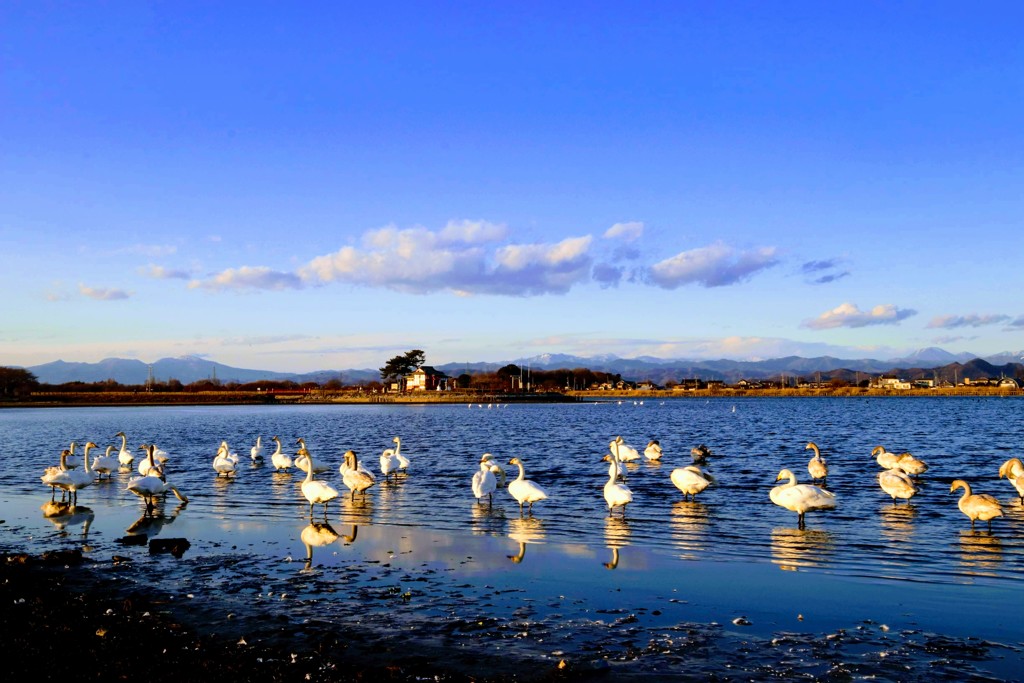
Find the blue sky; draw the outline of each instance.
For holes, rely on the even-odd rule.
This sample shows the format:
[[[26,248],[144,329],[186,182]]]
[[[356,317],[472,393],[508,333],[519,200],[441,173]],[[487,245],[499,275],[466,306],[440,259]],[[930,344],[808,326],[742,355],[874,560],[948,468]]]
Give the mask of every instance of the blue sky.
[[[428,363],[497,361],[545,353],[693,358],[762,358],[786,355],[889,358],[929,345],[984,355],[1024,349],[1020,227],[1023,204],[1024,9],[1015,3],[440,3],[342,4],[137,2],[13,2],[0,4],[0,365],[199,355],[230,365],[288,371],[373,367],[412,347],[426,350]]]

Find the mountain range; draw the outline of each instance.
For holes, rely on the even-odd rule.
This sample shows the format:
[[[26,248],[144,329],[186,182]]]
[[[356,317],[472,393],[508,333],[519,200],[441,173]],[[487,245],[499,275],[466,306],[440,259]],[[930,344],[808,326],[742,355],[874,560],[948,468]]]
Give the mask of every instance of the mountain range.
[[[743,379],[763,379],[782,375],[806,377],[818,373],[828,378],[836,377],[850,381],[863,375],[900,374],[912,379],[936,376],[975,379],[1003,374],[1015,377],[1017,367],[1024,362],[1024,351],[979,358],[972,354],[955,354],[930,346],[905,357],[887,360],[865,359],[842,359],[826,356],[807,358],[795,356],[761,360],[692,360],[643,357],[628,359],[611,355],[584,357],[560,354],[546,354],[500,362],[448,363],[433,367],[452,375],[492,372],[511,363],[527,369],[547,370],[583,368],[620,375],[625,379],[636,381],[649,380],[662,385],[667,381],[698,377],[705,380],[722,380],[730,383]],[[94,363],[56,361],[26,368],[45,384],[61,384],[78,381],[89,383],[111,380],[128,385],[144,385],[151,374],[155,381],[164,382],[173,378],[185,384],[213,378],[224,383],[248,383],[268,380],[323,383],[337,378],[346,384],[359,384],[381,379],[378,370],[366,368],[294,373],[237,368],[195,356],[176,358],[165,358],[149,364],[139,360],[110,358]]]

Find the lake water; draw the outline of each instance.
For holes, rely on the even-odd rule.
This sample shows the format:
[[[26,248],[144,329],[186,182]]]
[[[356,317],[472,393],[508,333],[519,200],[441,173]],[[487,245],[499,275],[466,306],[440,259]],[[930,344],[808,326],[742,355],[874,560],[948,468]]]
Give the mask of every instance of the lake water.
[[[24,409],[0,411],[0,507],[13,544],[83,544],[99,559],[128,552],[114,541],[130,531],[188,538],[194,545],[182,560],[150,560],[176,583],[160,589],[189,596],[215,620],[223,602],[281,599],[291,619],[357,620],[385,640],[389,627],[427,633],[443,622],[451,627],[431,642],[472,648],[495,644],[542,667],[563,658],[643,676],[684,665],[700,652],[697,674],[891,677],[1020,678],[1024,578],[1024,508],[998,468],[1024,441],[1019,399],[961,398],[684,399],[536,405],[383,405]],[[131,448],[151,441],[170,454],[166,477],[191,499],[185,507],[169,496],[155,520],[144,520],[141,500],[124,489],[132,471],[81,491],[78,505],[90,508],[86,538],[83,519],[45,519],[40,508],[51,496],[38,477],[71,441],[118,445],[117,431],[126,432]],[[303,472],[276,473],[268,461],[277,434],[291,456],[301,436],[317,461],[331,466],[321,477],[343,492],[326,513],[333,533],[311,545],[307,504],[299,489]],[[830,468],[827,486],[837,495],[837,509],[807,514],[806,529],[798,529],[796,515],[771,503],[768,494],[780,469],[789,468],[806,483],[809,440],[817,443]],[[499,490],[491,507],[476,503],[469,482],[484,451],[504,463],[516,456],[550,496],[523,519],[509,493]],[[610,518],[601,492],[609,471],[601,458],[616,435],[640,450],[653,438],[664,446],[662,461],[628,463],[628,484],[635,496],[624,519]],[[368,468],[379,472],[378,457],[396,435],[411,463],[409,474],[351,501],[338,473],[343,453],[352,448]],[[911,504],[895,504],[877,485],[876,444],[895,452],[909,451],[930,465]],[[690,448],[704,442],[713,452],[707,468],[719,482],[688,502],[669,481],[671,469],[691,463]],[[1005,516],[973,530],[948,488],[958,478],[1001,500]],[[210,464],[222,439],[242,458],[235,478],[218,478]],[[264,437],[265,465],[253,466],[248,457],[257,435]],[[337,595],[341,578],[352,591]]]

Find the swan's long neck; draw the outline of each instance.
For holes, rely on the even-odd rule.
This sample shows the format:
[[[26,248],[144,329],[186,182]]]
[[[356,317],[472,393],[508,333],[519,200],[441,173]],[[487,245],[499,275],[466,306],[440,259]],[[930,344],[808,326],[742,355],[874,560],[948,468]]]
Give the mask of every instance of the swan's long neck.
[[[189,502],[187,497],[183,494],[173,485],[168,485],[168,489],[177,497],[179,501],[185,503]]]
[[[257,449],[261,447],[261,437],[262,436],[258,435],[256,445]]]
[[[814,459],[820,459],[820,454],[819,447],[813,443],[809,443],[808,448],[812,449],[814,453]]]
[[[607,483],[609,485],[614,484],[616,481],[618,473],[617,468],[618,464],[613,455],[613,463],[609,470],[609,479]]]
[[[72,441],[69,446],[69,454],[74,456],[77,445],[75,441]]]
[[[397,436],[393,438],[394,444],[395,442],[395,447],[394,451],[397,456],[400,452],[401,444],[401,439]]]
[[[111,452],[114,450],[115,446],[113,445],[109,445],[106,450],[105,456],[110,457]]]
[[[86,474],[93,474],[90,466],[88,454],[90,449],[94,446],[91,442],[86,444],[83,457],[83,468]]]
[[[282,448],[280,440],[275,438],[276,439],[272,439],[276,442],[276,449],[274,454],[272,455],[280,455],[282,451]]]
[[[518,481],[521,481],[525,479],[525,472],[523,464],[520,462],[516,462],[519,470],[519,474],[517,478]]]
[[[304,481],[308,482],[313,481],[314,477],[314,463],[311,455],[306,455],[307,460],[308,468],[305,479]]]
[[[59,467],[61,471],[67,471],[66,459],[69,454],[69,450],[63,450],[60,456],[60,463]]]
[[[121,448],[118,450],[127,450],[127,446],[126,435],[122,433],[121,432],[120,436],[122,440]]]

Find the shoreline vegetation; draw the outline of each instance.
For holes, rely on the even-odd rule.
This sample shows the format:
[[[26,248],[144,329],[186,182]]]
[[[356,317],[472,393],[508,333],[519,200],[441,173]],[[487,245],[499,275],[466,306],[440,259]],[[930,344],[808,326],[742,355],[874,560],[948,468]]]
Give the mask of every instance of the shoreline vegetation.
[[[466,404],[486,407],[501,404],[643,401],[710,399],[841,397],[919,398],[926,397],[1024,397],[1024,390],[981,386],[973,387],[959,386],[954,388],[894,390],[858,387],[749,389],[715,388],[696,390],[612,390],[502,393],[458,391],[421,391],[378,393],[354,390],[331,391],[319,389],[284,391],[120,391],[36,392],[14,399],[0,400],[0,407],[125,406],[183,405],[310,404]]]

